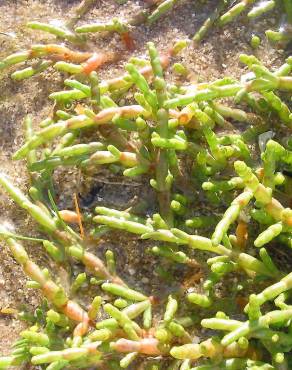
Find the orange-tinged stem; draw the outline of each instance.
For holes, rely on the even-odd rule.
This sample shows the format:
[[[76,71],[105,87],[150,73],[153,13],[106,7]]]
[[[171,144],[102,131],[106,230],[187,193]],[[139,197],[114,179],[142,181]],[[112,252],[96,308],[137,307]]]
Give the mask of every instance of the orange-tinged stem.
[[[244,249],[246,246],[247,241],[248,237],[248,232],[247,223],[243,221],[239,221],[239,222],[236,229],[236,234],[238,246],[242,249]]]
[[[59,215],[64,222],[69,223],[77,224],[79,223],[78,214],[76,212],[69,210],[61,210],[60,212],[59,210]]]
[[[99,258],[93,254],[89,252],[85,252],[83,256],[82,261],[88,269],[97,274],[100,278],[110,280],[116,283],[121,285],[125,285],[125,284],[120,278],[116,276],[114,277],[112,276]]]
[[[82,72],[87,75],[88,75],[93,71],[94,71],[107,62],[113,61],[115,58],[115,54],[111,53],[103,54],[99,53],[95,53],[81,66],[83,67]]]
[[[115,350],[119,352],[125,353],[136,352],[143,354],[154,356],[162,355],[162,353],[158,348],[159,341],[155,338],[145,338],[139,341],[128,340],[123,338],[122,338],[117,341],[111,344],[111,347]]]

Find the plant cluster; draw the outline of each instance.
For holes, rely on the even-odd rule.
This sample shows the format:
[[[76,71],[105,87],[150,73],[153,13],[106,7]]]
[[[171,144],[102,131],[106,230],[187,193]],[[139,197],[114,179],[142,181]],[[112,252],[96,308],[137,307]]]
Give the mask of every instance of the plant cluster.
[[[18,235],[1,224],[0,235],[29,279],[27,286],[39,290],[45,299],[43,305],[33,313],[22,313],[22,318],[32,323],[29,328],[21,332],[10,356],[0,357],[0,369],[27,363],[38,365],[47,370],[83,368],[120,369],[142,362],[145,369],[205,370],[209,369],[248,370],[288,369],[292,368],[292,273],[286,273],[269,252],[270,247],[292,248],[292,210],[289,205],[291,186],[292,144],[289,134],[292,127],[292,114],[289,107],[292,88],[292,56],[277,70],[269,70],[255,56],[242,54],[239,60],[249,68],[249,73],[237,80],[228,76],[211,82],[170,84],[165,78],[164,70],[172,65],[173,72],[184,78],[187,68],[172,61],[189,42],[183,39],[161,56],[152,42],[147,44],[149,58],[132,58],[125,66],[125,75],[102,81],[96,70],[114,56],[75,51],[61,44],[33,45],[30,50],[10,55],[0,63],[2,69],[35,58],[42,59],[37,65],[14,72],[11,77],[16,80],[30,77],[50,66],[67,74],[64,90],[52,93],[49,97],[54,103],[53,114],[39,124],[40,128],[34,131],[31,116],[25,118],[25,142],[13,156],[14,160],[26,159],[31,184],[27,196],[14,186],[7,174],[0,174],[0,184],[3,190],[36,221],[44,238],[39,239]],[[196,266],[202,270],[202,280],[189,288],[173,290],[165,302],[136,290],[117,274],[115,256],[111,250],[106,251],[105,262],[89,251],[83,226],[91,230],[96,242],[114,229],[153,241],[150,252],[174,265]],[[75,198],[76,210],[57,209],[53,176],[57,167],[77,166],[86,175],[93,175],[102,166],[131,178],[142,177],[157,194],[157,213],[149,214],[98,206],[86,217]],[[128,46],[132,44],[127,23],[114,19],[110,23],[83,25],[73,30],[31,21],[29,27],[49,32],[70,42],[82,42],[81,34],[89,32],[118,32]],[[23,245],[26,240],[41,243],[52,260],[63,267],[77,265],[85,267],[72,281],[70,292],[66,291],[59,282],[54,280],[49,270],[38,266],[27,253]],[[240,1],[219,18],[223,24],[232,20],[254,1]],[[177,2],[162,1],[147,17],[148,22],[153,23]],[[198,42],[213,22],[218,18],[227,2],[223,2],[195,37]],[[276,2],[272,0],[256,5],[247,15],[253,17],[273,8]],[[219,287],[232,284],[232,298],[222,296]],[[87,284],[95,287],[95,293],[87,306],[89,291],[83,287]],[[291,18],[291,2],[283,1],[287,16]],[[185,193],[181,184],[187,184],[191,187],[193,196]],[[79,16],[91,2],[85,1],[78,11]],[[203,333],[204,339],[197,341],[196,333]],[[163,315],[159,317],[159,308],[165,307]],[[99,141],[89,141],[92,133]],[[238,302],[235,310],[230,300]]]

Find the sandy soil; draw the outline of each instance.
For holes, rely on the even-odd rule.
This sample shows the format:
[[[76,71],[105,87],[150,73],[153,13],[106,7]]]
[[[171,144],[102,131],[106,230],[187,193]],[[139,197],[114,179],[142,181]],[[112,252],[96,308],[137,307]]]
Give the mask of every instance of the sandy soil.
[[[35,124],[48,115],[52,106],[47,99],[48,94],[59,89],[62,85],[62,76],[52,71],[20,83],[12,82],[5,70],[0,76],[0,170],[8,174],[16,185],[25,190],[28,183],[27,173],[23,162],[12,162],[11,155],[23,142],[23,118],[28,113],[32,114]],[[260,19],[255,23],[249,23],[244,15],[229,26],[222,29],[214,28],[201,45],[189,47],[178,60],[183,62],[193,73],[193,80],[213,80],[226,74],[238,77],[244,68],[238,61],[238,54],[253,52],[249,44],[251,33],[256,32],[264,40],[256,53],[267,66],[278,65],[284,60],[284,52],[273,49],[265,40],[263,30],[276,25],[278,21],[277,12],[272,12],[266,21]],[[49,41],[54,39],[41,32],[28,30],[24,24],[30,20],[68,20],[79,1],[51,0],[0,0],[0,55],[0,59],[12,52],[26,48],[32,43]],[[151,203],[153,196],[150,190],[146,192],[143,182],[135,182],[103,174],[91,180],[90,185],[84,182],[80,174],[70,170],[65,173],[56,174],[59,207],[72,207],[72,191],[80,193],[83,205],[104,204],[122,209],[135,201],[134,196],[142,198]],[[184,38],[192,35],[218,1],[212,0],[208,6],[197,1],[181,1],[174,11],[150,28],[144,25],[134,28],[133,34],[137,44],[133,55],[141,56],[145,54],[145,42],[153,40],[161,51],[166,51],[174,39]],[[121,274],[134,286],[150,291],[157,290],[162,281],[152,273],[153,264],[158,262],[145,253],[145,243],[126,237],[115,236],[100,245],[97,253],[101,256],[106,248],[110,247],[117,252]],[[9,254],[5,245],[1,242],[0,287],[0,309],[11,308],[19,309],[24,305],[33,309],[39,302],[38,294],[25,286],[26,278],[19,267]],[[119,6],[112,0],[97,1],[95,6],[79,23],[110,20],[114,15],[128,19],[146,5],[144,1],[130,1],[125,5]],[[100,73],[101,78],[119,74],[125,61],[130,57],[130,53],[124,51],[118,36],[101,36],[94,35],[86,45],[89,50],[117,50],[121,56],[121,60],[102,69]],[[38,235],[32,220],[1,192],[0,197],[0,219],[13,224],[18,232],[28,235]],[[5,355],[23,326],[14,316],[0,313],[0,351]],[[30,255],[45,267],[51,264],[37,243],[25,243]]]

